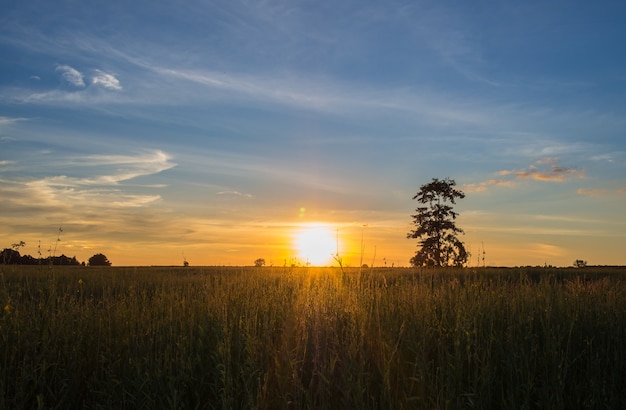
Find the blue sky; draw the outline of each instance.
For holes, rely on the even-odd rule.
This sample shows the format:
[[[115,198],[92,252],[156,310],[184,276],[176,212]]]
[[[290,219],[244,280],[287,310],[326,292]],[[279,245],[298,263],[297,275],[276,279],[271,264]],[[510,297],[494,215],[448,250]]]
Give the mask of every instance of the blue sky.
[[[367,263],[407,265],[417,243],[406,238],[415,204],[411,199],[420,186],[434,178],[452,177],[467,195],[456,207],[474,266],[484,245],[487,265],[571,265],[576,258],[595,264],[626,264],[626,24],[626,6],[623,2],[541,1],[386,1],[170,1],[4,1],[0,7],[0,237],[1,247],[25,240],[24,254],[47,253],[63,226],[57,252],[83,260],[101,251],[116,265],[179,264],[186,258],[192,265],[251,264],[258,256],[277,266],[298,255],[293,238],[300,226],[320,222],[336,233],[346,262],[360,264],[362,240]]]

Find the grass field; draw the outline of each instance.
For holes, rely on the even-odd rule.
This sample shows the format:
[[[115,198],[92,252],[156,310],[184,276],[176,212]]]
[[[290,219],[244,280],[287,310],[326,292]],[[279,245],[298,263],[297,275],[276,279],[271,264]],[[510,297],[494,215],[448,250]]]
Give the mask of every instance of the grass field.
[[[1,408],[8,408],[225,409],[338,408],[363,409],[514,408],[620,408],[626,401],[626,268],[543,269],[539,268],[442,270],[376,269],[363,271],[332,268],[158,268],[34,267],[0,266],[0,382]]]

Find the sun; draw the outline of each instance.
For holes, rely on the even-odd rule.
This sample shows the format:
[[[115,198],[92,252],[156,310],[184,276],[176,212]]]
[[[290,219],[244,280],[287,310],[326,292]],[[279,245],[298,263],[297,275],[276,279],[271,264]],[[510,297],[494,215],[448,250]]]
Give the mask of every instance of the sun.
[[[336,252],[337,243],[334,231],[326,226],[317,224],[304,226],[295,234],[295,247],[297,251],[298,257],[304,263],[316,266],[330,265]]]

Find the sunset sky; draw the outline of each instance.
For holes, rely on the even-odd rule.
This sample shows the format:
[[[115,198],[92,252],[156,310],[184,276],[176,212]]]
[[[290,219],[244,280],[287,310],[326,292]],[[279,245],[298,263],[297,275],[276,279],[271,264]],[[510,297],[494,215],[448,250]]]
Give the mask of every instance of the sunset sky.
[[[487,265],[570,265],[578,258],[593,264],[626,264],[626,5],[621,1],[271,1],[89,1],[7,0],[0,2],[0,249],[25,240],[21,253],[48,256],[52,251],[82,260],[103,252],[116,265],[236,265],[251,265],[258,257],[275,266],[306,262],[302,232],[313,229],[326,234],[324,254],[339,253],[347,265],[408,266],[417,241],[406,239],[416,202],[410,198],[433,178],[451,177],[467,195],[455,207],[466,247],[472,252],[470,266],[482,265],[482,247]]]

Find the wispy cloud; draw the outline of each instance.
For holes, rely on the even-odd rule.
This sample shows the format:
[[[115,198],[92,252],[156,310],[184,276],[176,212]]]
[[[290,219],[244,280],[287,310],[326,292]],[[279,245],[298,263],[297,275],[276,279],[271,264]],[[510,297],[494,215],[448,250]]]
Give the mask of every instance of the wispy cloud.
[[[13,124],[17,122],[24,121],[26,120],[26,118],[16,117],[8,117],[0,116],[0,126],[8,125]]]
[[[240,192],[236,190],[233,190],[229,191],[220,191],[216,193],[217,195],[234,196],[246,198],[253,198],[253,195]]]
[[[0,160],[0,172],[5,172],[9,170],[14,162],[15,161],[5,160]]]
[[[407,28],[418,40],[422,41],[438,55],[442,61],[468,80],[496,87],[501,85],[497,82],[485,75],[487,66],[482,47],[480,43],[476,41],[476,28],[471,25],[462,13],[455,12],[450,8],[436,4],[426,8],[417,3],[410,7],[404,7],[402,13],[406,19]]]
[[[528,178],[541,181],[546,181],[561,182],[565,181],[568,176],[575,176],[579,178],[584,178],[584,170],[580,170],[554,165],[548,170],[540,170],[532,165],[528,170],[515,171],[515,177],[522,179],[526,179]]]
[[[464,191],[470,193],[479,192],[483,192],[487,190],[490,186],[494,186],[511,187],[515,185],[514,181],[498,179],[492,179],[477,183],[472,183],[464,184],[463,187]]]
[[[39,206],[48,207],[75,208],[84,206],[101,208],[114,207],[140,207],[159,200],[160,195],[149,195],[130,192],[128,187],[119,185],[123,182],[141,176],[153,175],[176,166],[170,160],[170,156],[161,151],[152,151],[135,156],[125,155],[96,155],[74,160],[66,160],[66,168],[80,167],[80,172],[95,174],[91,177],[75,177],[64,175],[49,176],[23,182],[17,181],[10,184],[0,184],[0,188],[6,193],[19,191],[20,186],[23,192],[19,195],[7,195],[8,201],[23,206],[30,206],[34,201]]]
[[[515,170],[502,170],[495,173],[501,178],[485,180],[481,182],[464,184],[463,186],[466,192],[485,192],[490,186],[512,187],[516,185],[516,180],[531,179],[531,180],[551,182],[564,182],[570,178],[584,178],[586,172],[582,169],[570,168],[557,165],[560,159],[555,157],[550,157],[537,160],[534,165],[530,165],[528,168]],[[582,195],[590,195],[591,191],[579,189],[578,193]]]
[[[607,192],[603,189],[595,189],[581,188],[577,190],[578,195],[589,196],[600,196],[605,194]]]
[[[58,90],[51,90],[44,92],[32,93],[16,90],[14,98],[28,102],[41,102],[55,100],[70,100],[78,101],[82,95],[92,86],[96,86],[111,91],[121,91],[123,88],[118,78],[114,75],[99,69],[94,69],[92,75],[86,75],[75,68],[68,65],[56,65],[56,71],[60,73],[64,81],[74,87],[80,89],[69,93]]]
[[[291,74],[280,75],[259,73],[249,74],[234,72],[226,73],[204,70],[159,66],[155,63],[144,67],[156,73],[160,85],[170,84],[174,81],[177,85],[175,96],[186,96],[187,102],[191,99],[211,100],[216,98],[248,104],[275,104],[287,107],[315,111],[335,115],[345,115],[371,113],[378,116],[387,113],[409,114],[417,117],[423,122],[443,124],[482,124],[492,121],[493,117],[480,108],[481,103],[474,101],[470,103],[465,100],[440,95],[425,89],[418,91],[403,87],[394,88],[376,87],[321,76],[316,78],[307,77]],[[171,94],[161,94],[155,98],[168,98],[171,102]],[[160,90],[159,86],[152,83],[150,90]],[[190,82],[194,85],[190,87],[185,82]]]
[[[614,197],[614,195],[621,195],[626,194],[626,188],[618,189],[615,190],[611,189],[611,190],[600,188],[594,188],[596,189],[588,188],[581,188],[577,190],[578,194],[582,196],[599,197]]]
[[[116,90],[118,91],[123,89],[119,81],[114,75],[104,72],[100,70],[96,69],[94,74],[91,79],[92,84],[99,85],[107,89],[112,90]]]
[[[545,158],[537,160],[536,163],[540,165],[547,165],[554,164],[558,163],[560,159],[557,157],[547,157],[549,158]]]
[[[153,67],[154,71],[166,77],[189,81],[201,85],[215,89],[232,92],[238,95],[265,101],[315,109],[321,109],[326,110],[330,107],[336,107],[345,102],[347,95],[335,92],[331,93],[323,91],[324,86],[308,87],[304,81],[298,81],[291,83],[286,79],[264,77],[259,75],[251,76],[182,69],[164,68]]]
[[[59,65],[56,67],[56,71],[60,72],[62,77],[66,81],[70,84],[76,87],[83,88],[86,86],[84,79],[83,74],[74,68],[68,65]]]
[[[557,257],[566,254],[566,249],[560,246],[555,245],[551,244],[539,243],[529,245],[534,249],[534,253],[540,256],[553,257]]]
[[[512,175],[518,179],[531,179],[540,181],[559,182],[563,182],[571,177],[584,178],[586,172],[582,169],[571,168],[557,165],[559,158],[549,158],[539,160],[535,163],[538,165],[532,165],[525,169],[517,170],[503,170],[498,173],[503,176]],[[541,167],[543,165],[551,165],[549,168]]]
[[[250,182],[263,184],[267,181],[272,181],[273,186],[284,184],[302,187],[312,190],[320,190],[332,192],[345,192],[350,190],[350,184],[335,174],[332,179],[321,173],[312,174],[299,166],[302,162],[285,159],[270,159],[262,155],[240,153],[218,150],[208,150],[200,148],[186,153],[178,152],[177,157],[181,163],[184,163],[186,168],[200,173],[205,179],[207,175],[216,175],[246,179]],[[231,184],[222,184],[218,192],[236,191],[236,189],[230,189]]]
[[[96,183],[106,183],[115,184],[119,182],[129,180],[140,176],[156,174],[176,166],[171,160],[170,155],[160,150],[156,150],[137,155],[90,155],[76,160],[76,164],[95,166],[104,166],[113,168],[114,172],[108,175],[103,175],[92,181]]]

